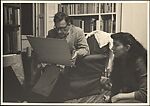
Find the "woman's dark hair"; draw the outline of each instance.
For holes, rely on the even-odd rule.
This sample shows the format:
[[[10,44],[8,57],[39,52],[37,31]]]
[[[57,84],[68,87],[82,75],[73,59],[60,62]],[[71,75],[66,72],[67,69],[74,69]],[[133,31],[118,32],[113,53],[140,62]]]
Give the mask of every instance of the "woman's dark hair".
[[[62,12],[59,12],[55,14],[54,19],[54,23],[56,23],[62,21],[64,18],[67,23],[68,25],[70,23],[70,19],[69,16]]]
[[[138,57],[143,57],[143,60],[144,58],[146,62],[147,60],[147,50],[133,37],[134,36],[129,33],[124,32],[120,32],[118,33],[112,34],[111,37],[113,40],[116,40],[120,42],[125,46],[130,45],[130,50],[129,48],[128,54],[130,58],[134,59]]]

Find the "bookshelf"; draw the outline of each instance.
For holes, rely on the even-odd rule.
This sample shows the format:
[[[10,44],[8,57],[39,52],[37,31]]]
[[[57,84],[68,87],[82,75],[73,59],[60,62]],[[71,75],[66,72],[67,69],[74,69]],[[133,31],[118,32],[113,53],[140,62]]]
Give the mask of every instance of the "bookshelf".
[[[21,51],[21,41],[20,26],[20,4],[16,3],[4,3],[3,6],[3,53],[4,55],[8,54],[12,54],[17,53]]]
[[[83,29],[86,35],[87,34],[95,30],[101,30],[106,32],[111,33],[119,32],[120,30],[121,7],[121,4],[119,3],[60,3],[62,4],[58,4],[58,10],[59,12],[63,12],[67,14],[71,17],[71,21],[74,25],[79,27]]]

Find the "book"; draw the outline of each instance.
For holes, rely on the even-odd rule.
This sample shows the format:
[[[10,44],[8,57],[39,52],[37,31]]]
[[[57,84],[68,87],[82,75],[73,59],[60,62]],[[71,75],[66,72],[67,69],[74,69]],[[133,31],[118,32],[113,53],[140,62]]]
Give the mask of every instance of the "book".
[[[4,5],[3,14],[4,24],[8,24],[8,8],[5,6]]]
[[[4,54],[8,54],[10,51],[10,40],[9,33],[4,33],[3,43],[4,42],[3,48],[3,52]]]
[[[13,10],[12,8],[8,8],[8,24],[13,24],[12,16]]]
[[[96,30],[100,30],[100,21],[98,20],[96,20]]]
[[[73,19],[72,22],[72,24],[78,27],[82,27],[80,26],[81,24],[80,25],[81,21],[80,23],[81,20],[79,19]]]
[[[100,30],[103,31],[104,31],[104,20],[101,19],[100,22]]]

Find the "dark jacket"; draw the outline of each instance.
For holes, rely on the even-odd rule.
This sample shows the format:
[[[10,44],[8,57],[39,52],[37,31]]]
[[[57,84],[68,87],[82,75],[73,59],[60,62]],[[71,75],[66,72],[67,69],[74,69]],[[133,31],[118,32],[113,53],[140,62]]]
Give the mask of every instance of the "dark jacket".
[[[112,81],[112,95],[110,96],[113,96],[117,94],[122,92],[123,93],[135,92],[135,99],[140,101],[142,102],[146,102],[147,100],[147,70],[146,66],[145,62],[146,63],[143,58],[139,57],[137,58],[133,62],[132,58],[130,61],[121,62],[120,60],[115,59],[114,62],[114,67],[112,71],[111,77]]]

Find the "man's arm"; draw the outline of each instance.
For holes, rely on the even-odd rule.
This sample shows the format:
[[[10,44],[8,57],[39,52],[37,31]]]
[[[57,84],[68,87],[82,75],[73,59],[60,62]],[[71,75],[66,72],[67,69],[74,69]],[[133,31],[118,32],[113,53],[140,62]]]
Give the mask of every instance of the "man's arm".
[[[88,47],[87,39],[85,37],[84,32],[80,29],[78,30],[77,39],[76,45],[77,53],[78,58],[79,57],[83,57],[90,54],[89,45]]]

